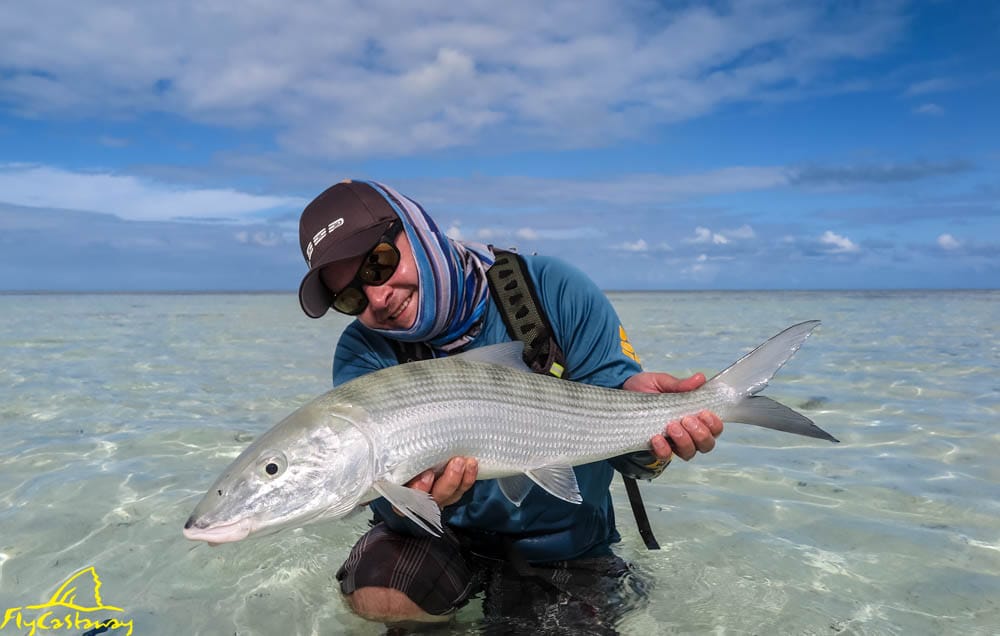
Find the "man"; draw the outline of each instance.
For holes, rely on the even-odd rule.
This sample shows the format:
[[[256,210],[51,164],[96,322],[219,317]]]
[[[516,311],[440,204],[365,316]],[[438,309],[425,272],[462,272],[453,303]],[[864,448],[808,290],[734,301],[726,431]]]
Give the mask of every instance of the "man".
[[[600,620],[612,609],[598,597],[626,575],[629,567],[609,549],[618,540],[609,488],[614,469],[647,479],[658,475],[672,458],[671,442],[683,460],[711,450],[723,427],[720,419],[708,411],[670,424],[650,441],[650,451],[574,468],[584,503],[576,505],[561,501],[535,487],[518,508],[505,499],[494,481],[476,482],[477,464],[475,457],[455,457],[439,475],[427,470],[406,485],[429,493],[441,508],[446,534],[434,539],[399,514],[382,498],[372,503],[376,524],[355,546],[337,577],[351,610],[367,619],[389,622],[446,620],[474,594],[486,589],[485,613],[502,615],[545,606],[575,607]],[[299,288],[300,305],[309,317],[320,318],[330,308],[356,317],[340,337],[334,358],[333,381],[336,386],[369,372],[399,363],[402,343],[419,343],[436,357],[510,340],[495,300],[491,298],[486,273],[495,257],[487,246],[449,240],[419,204],[383,184],[351,180],[330,187],[307,206],[300,219],[300,241],[309,269]],[[667,374],[642,372],[611,304],[594,283],[576,269],[549,257],[524,257],[537,297],[565,357],[565,379],[597,385],[649,392],[691,391],[706,381],[701,373],[681,380]]]

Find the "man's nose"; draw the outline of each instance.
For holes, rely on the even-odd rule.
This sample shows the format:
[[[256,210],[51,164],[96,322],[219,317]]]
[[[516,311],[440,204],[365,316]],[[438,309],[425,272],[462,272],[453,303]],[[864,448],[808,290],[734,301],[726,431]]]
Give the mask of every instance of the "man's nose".
[[[391,293],[391,289],[388,285],[370,286],[365,285],[363,288],[364,293],[368,296],[369,303],[373,308],[380,309],[386,308]]]

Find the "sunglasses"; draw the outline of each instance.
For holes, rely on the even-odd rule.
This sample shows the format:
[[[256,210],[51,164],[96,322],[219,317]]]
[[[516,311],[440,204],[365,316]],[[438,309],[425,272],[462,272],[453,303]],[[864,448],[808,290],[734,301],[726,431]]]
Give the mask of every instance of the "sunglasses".
[[[395,239],[402,230],[402,222],[394,221],[386,230],[377,243],[366,255],[353,280],[338,292],[333,293],[332,309],[347,315],[357,315],[365,311],[369,301],[361,286],[380,286],[386,283],[395,272],[400,260],[400,254],[395,245]]]

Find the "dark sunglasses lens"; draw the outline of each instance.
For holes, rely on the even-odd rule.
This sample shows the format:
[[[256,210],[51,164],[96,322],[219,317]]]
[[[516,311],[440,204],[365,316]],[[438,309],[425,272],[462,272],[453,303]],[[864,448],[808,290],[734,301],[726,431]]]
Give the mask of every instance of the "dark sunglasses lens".
[[[400,259],[399,251],[391,243],[379,243],[368,255],[358,274],[358,278],[364,283],[370,285],[381,285],[390,279],[397,267]]]
[[[360,289],[353,287],[348,287],[335,296],[332,307],[339,312],[349,315],[356,315],[361,313],[366,307],[368,303],[367,297]]]

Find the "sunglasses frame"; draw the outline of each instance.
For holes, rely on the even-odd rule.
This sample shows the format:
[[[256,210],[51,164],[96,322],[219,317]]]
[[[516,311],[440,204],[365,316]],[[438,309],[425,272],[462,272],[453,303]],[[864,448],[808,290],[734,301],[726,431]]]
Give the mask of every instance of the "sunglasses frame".
[[[401,258],[399,250],[394,243],[403,229],[402,221],[396,220],[391,223],[382,234],[379,240],[365,255],[353,279],[339,291],[332,293],[331,307],[338,312],[346,315],[355,316],[361,314],[367,307],[369,303],[367,295],[363,290],[363,286],[377,287],[385,284],[395,273],[399,265]],[[396,261],[382,282],[368,282],[362,277],[362,273],[369,265],[368,261],[376,250],[383,245],[388,246],[396,256]],[[338,307],[338,299],[357,306],[345,308]],[[345,292],[350,292],[347,298],[343,298]]]

